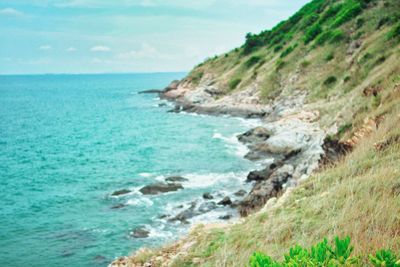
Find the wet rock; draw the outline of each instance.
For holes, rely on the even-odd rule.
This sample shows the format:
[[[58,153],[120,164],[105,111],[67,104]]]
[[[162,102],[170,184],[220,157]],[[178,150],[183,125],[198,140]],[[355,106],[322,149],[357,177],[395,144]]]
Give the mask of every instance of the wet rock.
[[[154,89],[150,89],[148,90],[144,90],[137,93],[141,94],[159,94],[164,92],[164,90]]]
[[[231,209],[232,208],[236,208],[240,205],[240,201],[236,200],[234,201],[230,204]]]
[[[172,176],[168,177],[164,180],[167,182],[183,182],[188,181],[188,179],[180,176]]]
[[[261,170],[257,170],[249,172],[247,179],[248,182],[255,181],[260,181],[268,179],[270,175],[274,172],[275,169],[281,166],[282,166],[283,163],[280,161],[272,163],[270,165],[265,168]]]
[[[167,111],[167,112],[172,113],[179,113],[181,111],[181,107],[178,105],[177,105],[172,109]]]
[[[119,203],[120,204],[116,204],[111,207],[111,209],[118,209],[122,208],[126,206],[125,204]]]
[[[139,190],[142,194],[147,195],[156,195],[156,194],[169,192],[176,191],[180,189],[183,189],[183,186],[181,184],[177,183],[160,183],[162,182],[158,183],[152,184],[145,186]]]
[[[196,206],[197,204],[196,202],[192,202],[189,208],[181,212],[174,217],[168,220],[173,222],[175,221],[179,221],[182,223],[186,224],[188,223],[188,219],[190,219],[199,214],[199,213],[195,211]]]
[[[220,216],[219,219],[226,220],[228,220],[232,218],[232,215],[230,214],[225,214],[227,215]]]
[[[200,205],[198,209],[199,212],[202,213],[206,213],[217,208],[217,204],[216,203],[212,201],[213,202],[205,202]]]
[[[131,190],[125,189],[121,189],[123,190],[118,190],[113,192],[111,195],[114,196],[118,196],[126,194],[131,193]]]
[[[232,203],[231,199],[227,196],[225,197],[219,202],[218,201],[218,205],[222,205],[224,206],[231,205]]]
[[[248,193],[244,190],[242,189],[234,193],[234,195],[240,197],[245,196],[246,193]]]
[[[101,263],[106,263],[108,261],[106,257],[101,255],[97,255],[92,259],[95,261]]]
[[[158,107],[166,107],[167,105],[167,103],[160,103],[159,102]]]
[[[208,192],[204,193],[202,197],[205,199],[209,199],[208,200],[215,198],[209,193]]]
[[[163,214],[157,217],[160,219],[166,219],[168,216],[169,215]]]
[[[269,130],[265,128],[260,126],[252,129],[248,131],[243,134],[238,135],[238,140],[243,143],[247,144],[250,143],[258,143],[266,141],[272,134],[273,133]]]
[[[246,216],[250,213],[259,209],[266,203],[269,198],[275,197],[282,191],[283,185],[291,179],[294,169],[292,165],[285,165],[273,171],[275,172],[269,177],[269,179],[257,182],[249,194],[240,203],[239,208],[239,212],[242,216]]]
[[[151,233],[142,226],[140,226],[133,230],[130,234],[131,237],[136,238],[147,238],[149,235]]]

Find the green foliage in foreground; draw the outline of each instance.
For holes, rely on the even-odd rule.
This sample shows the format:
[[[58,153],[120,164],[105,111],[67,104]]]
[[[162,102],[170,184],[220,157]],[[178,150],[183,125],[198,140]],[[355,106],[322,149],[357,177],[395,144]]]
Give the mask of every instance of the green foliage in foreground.
[[[350,236],[343,239],[336,237],[333,246],[329,244],[326,238],[324,240],[308,249],[306,249],[298,245],[290,249],[288,254],[284,256],[284,260],[280,262],[272,259],[271,257],[259,252],[254,253],[250,258],[250,267],[297,267],[316,266],[320,267],[327,266],[331,267],[348,266],[366,266],[362,264],[361,257],[352,256],[353,248],[350,244]],[[369,255],[370,266],[378,267],[382,266],[389,267],[400,267],[400,258],[391,251],[389,250],[380,250],[374,255]]]

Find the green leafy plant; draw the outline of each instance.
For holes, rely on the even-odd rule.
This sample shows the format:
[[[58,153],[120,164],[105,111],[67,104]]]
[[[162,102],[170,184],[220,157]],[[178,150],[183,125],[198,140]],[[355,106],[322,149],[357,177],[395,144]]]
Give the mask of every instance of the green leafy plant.
[[[400,259],[398,260],[397,261],[396,256],[392,251],[382,249],[384,250],[381,250],[377,251],[375,255],[369,255],[369,258],[374,267],[381,267],[383,266],[388,267],[400,267]]]
[[[271,257],[260,252],[256,252],[251,256],[249,261],[250,267],[307,267],[311,266],[320,267],[325,267],[366,266],[365,264],[361,265],[361,261],[360,257],[352,256],[353,248],[350,244],[350,237],[346,236],[343,240],[336,236],[332,245],[329,244],[326,238],[317,244],[306,249],[299,245],[297,245],[289,249],[289,253],[284,255],[284,259],[282,262],[276,261]],[[400,260],[391,250],[380,250],[374,255],[369,255],[369,259],[372,266],[379,267],[400,267]]]
[[[249,68],[258,63],[262,58],[259,56],[253,56],[249,58],[244,64],[246,68]]]
[[[362,8],[361,4],[357,1],[351,0],[347,0],[344,5],[340,11],[337,15],[335,20],[333,23],[333,27],[338,27],[345,23],[346,22],[357,16],[362,12]]]
[[[335,83],[336,83],[337,79],[335,76],[330,76],[322,83],[326,86],[329,86]]]
[[[305,44],[307,44],[314,40],[322,31],[322,28],[320,24],[318,23],[315,24],[309,28],[305,34],[304,41]]]

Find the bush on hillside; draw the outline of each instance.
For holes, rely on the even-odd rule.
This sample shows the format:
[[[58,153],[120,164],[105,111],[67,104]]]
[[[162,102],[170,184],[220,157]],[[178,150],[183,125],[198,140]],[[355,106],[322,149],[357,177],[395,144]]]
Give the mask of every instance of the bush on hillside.
[[[281,53],[280,58],[283,58],[290,54],[290,53],[294,51],[294,50],[298,45],[297,43],[295,44],[291,46],[290,46]]]
[[[332,60],[333,58],[334,60],[334,54],[335,53],[331,52],[327,54],[325,58],[325,62],[326,60],[327,62]]]
[[[322,31],[322,28],[320,24],[318,23],[316,23],[308,29],[305,35],[304,39],[304,43],[307,44],[314,40]]]
[[[259,56],[253,56],[249,58],[244,64],[245,67],[248,68],[249,68],[258,63],[262,58]]]
[[[231,90],[235,89],[238,85],[239,83],[240,85],[241,79],[239,78],[238,78],[231,80],[229,83],[229,89]]]
[[[360,257],[352,256],[353,248],[350,244],[350,236],[343,239],[336,237],[333,246],[329,244],[326,238],[324,240],[308,249],[302,247],[298,245],[290,249],[288,254],[284,255],[284,260],[280,262],[272,259],[271,257],[259,252],[254,253],[250,258],[250,267],[283,267],[306,266],[353,266],[361,266],[361,262]],[[378,250],[375,255],[370,255],[368,256],[370,263],[374,266],[400,267],[400,257],[390,250]]]
[[[320,23],[323,23],[327,21],[332,18],[334,18],[337,13],[342,9],[343,5],[344,4],[336,4],[332,6],[323,13],[320,20]]]
[[[329,86],[337,82],[337,78],[334,76],[330,76],[322,83],[326,86]]]
[[[337,43],[345,39],[345,35],[343,31],[339,29],[337,29],[332,31],[332,35],[330,39],[330,43]]]
[[[400,22],[397,23],[397,24],[393,26],[393,27],[388,34],[388,39],[400,39]]]
[[[360,3],[356,1],[352,0],[347,0],[344,5],[340,11],[337,15],[335,20],[333,23],[333,27],[337,27],[354,18],[359,15],[362,11],[362,8]]]

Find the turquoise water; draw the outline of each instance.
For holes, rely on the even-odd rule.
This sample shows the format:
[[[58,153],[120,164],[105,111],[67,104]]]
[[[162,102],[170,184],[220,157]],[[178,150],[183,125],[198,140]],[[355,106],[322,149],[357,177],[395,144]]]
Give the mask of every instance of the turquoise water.
[[[237,143],[235,134],[250,128],[248,122],[233,118],[168,113],[170,106],[158,106],[163,102],[154,95],[136,93],[141,90],[165,87],[171,80],[183,77],[183,73],[162,74],[78,75],[10,76],[0,76],[0,183],[1,187],[0,206],[0,266],[105,266],[116,257],[129,254],[141,246],[155,246],[175,238],[186,231],[187,227],[157,219],[159,215],[177,212],[176,206],[201,198],[203,192],[221,193],[221,197],[242,187],[246,173],[253,165],[242,158],[243,150]],[[169,175],[182,175],[189,178],[184,190],[157,196],[143,196],[137,190],[142,186],[162,179]],[[141,225],[150,230],[150,237],[143,239],[131,238],[129,234],[134,228]],[[110,197],[114,190],[130,188],[134,193],[121,197]],[[193,219],[199,221],[214,220],[219,215],[215,212]],[[117,204],[127,205],[119,209],[110,209]]]

